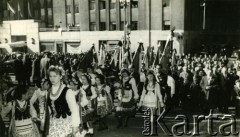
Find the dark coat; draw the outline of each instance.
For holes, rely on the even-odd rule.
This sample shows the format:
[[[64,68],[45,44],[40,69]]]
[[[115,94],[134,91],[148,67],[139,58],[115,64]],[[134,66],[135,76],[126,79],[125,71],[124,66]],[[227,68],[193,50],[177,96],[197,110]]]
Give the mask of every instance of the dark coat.
[[[23,61],[18,59],[17,58],[14,62],[14,66],[15,72],[16,80],[21,81],[25,80],[24,79],[24,72],[23,74],[24,68]]]
[[[40,70],[40,58],[39,60],[38,58],[34,60],[32,64],[32,74],[33,80],[37,81],[40,80],[40,75],[41,77],[40,73],[41,75]]]

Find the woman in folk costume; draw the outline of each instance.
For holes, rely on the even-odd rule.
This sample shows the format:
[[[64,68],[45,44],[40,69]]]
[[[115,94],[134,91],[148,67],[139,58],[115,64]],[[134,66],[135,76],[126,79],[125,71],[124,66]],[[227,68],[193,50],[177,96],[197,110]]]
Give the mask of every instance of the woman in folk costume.
[[[156,112],[155,110],[158,108],[163,107],[164,103],[163,104],[162,96],[160,91],[160,87],[156,80],[156,78],[153,71],[149,71],[147,75],[147,79],[145,84],[144,87],[142,95],[140,100],[139,105],[140,106],[147,108],[149,108],[153,109],[154,112]]]
[[[121,100],[122,96],[122,90],[121,83],[120,79],[116,79],[114,82],[113,88],[114,86],[113,101],[113,111],[117,112],[116,111],[116,109],[120,107]]]
[[[149,71],[147,75],[147,79],[145,84],[143,90],[139,104],[139,107],[142,107],[143,110],[147,110],[149,109],[151,115],[152,113],[153,118],[151,118],[151,124],[157,125],[156,120],[156,115],[159,115],[161,110],[161,109],[164,105],[162,98],[161,92],[160,91],[160,87],[158,83],[157,82],[156,78],[154,74],[154,71]],[[153,125],[150,127],[154,127],[156,128],[151,128],[151,133],[156,134],[157,134],[157,126],[153,126]]]
[[[95,89],[91,84],[91,77],[89,75],[85,74],[83,74],[81,78],[82,82],[82,85],[80,89],[81,91],[81,93],[86,93],[87,101],[88,99],[88,104],[84,107],[83,108],[82,115],[83,129],[84,129],[82,133],[83,135],[88,134],[91,136],[93,135],[93,119],[95,114],[96,108],[96,99],[97,95]]]
[[[39,87],[34,93],[30,100],[30,104],[32,113],[32,117],[35,122],[39,121],[40,123],[40,131],[44,132],[45,130],[45,122],[46,110],[45,112],[47,105],[46,106],[47,102],[47,96],[48,92],[47,91],[50,87],[50,81],[45,79],[43,79],[43,81],[41,83],[40,89]],[[37,114],[37,112],[34,106],[34,104],[38,99],[39,114]]]
[[[104,84],[105,79],[103,75],[99,74],[97,74],[95,80],[96,84],[95,87],[97,95],[97,114],[99,117],[99,129],[97,130],[101,131],[107,129],[108,129],[107,120],[107,115],[111,112],[112,108],[112,101],[110,91],[110,87]]]
[[[16,87],[12,86],[12,87],[6,90],[4,90],[0,97],[2,101],[0,105],[1,109],[0,113],[5,115],[3,117],[2,115],[2,119],[4,124],[5,129],[5,133],[6,135],[9,128],[11,119],[11,114],[9,113],[8,112],[10,110],[12,106],[12,102],[14,99],[14,92]],[[8,114],[6,116],[5,113],[7,112],[4,111],[7,111]],[[8,85],[4,85],[4,83],[3,82],[3,87],[6,86]],[[2,129],[4,129],[3,127]]]
[[[136,83],[134,78],[130,77],[130,74],[128,70],[127,69],[123,69],[121,72],[122,80],[121,79],[122,88],[122,92],[121,94],[122,96],[120,100],[120,106],[116,108],[116,113],[118,120],[118,124],[117,128],[120,128],[122,125],[123,118],[124,120],[124,127],[127,127],[128,125],[128,121],[129,117],[133,116],[135,115],[136,107],[136,102],[139,97],[137,88]]]
[[[9,136],[18,137],[40,137],[40,135],[37,127],[35,123],[32,121],[30,108],[29,97],[26,87],[22,85],[20,85],[16,88],[15,93],[15,99],[12,104],[8,104],[11,105],[11,106],[8,112],[4,114],[1,115],[4,116],[11,111],[12,115],[12,118],[10,123],[9,132]]]
[[[82,116],[83,113],[86,113],[86,110],[88,110],[87,104],[88,106],[88,101],[86,96],[86,92],[84,90],[80,89],[81,85],[81,83],[78,79],[80,78],[74,77],[73,78],[69,80],[69,84],[68,87],[73,90],[76,96],[77,103],[79,107],[80,113],[80,118],[81,122],[80,131],[83,133],[80,135],[85,136],[86,132],[87,133],[86,131],[82,132],[83,125]]]
[[[76,101],[75,97],[75,93],[70,89],[67,87],[62,83],[62,79],[65,73],[63,69],[61,67],[55,66],[50,66],[49,70],[49,78],[52,85],[52,86],[49,92],[48,99],[48,107],[49,105],[51,112],[50,110],[49,126],[48,124],[49,131],[47,135],[47,136],[52,137],[64,137],[68,135],[76,136],[80,136],[79,129],[80,121],[79,108]]]
[[[80,82],[78,77],[76,76],[74,77],[73,77],[67,81],[70,81],[68,83],[70,84],[68,86],[71,90],[72,88],[72,90],[75,94],[77,100],[78,102],[78,96],[77,95],[79,94],[81,85],[82,85],[81,82]]]

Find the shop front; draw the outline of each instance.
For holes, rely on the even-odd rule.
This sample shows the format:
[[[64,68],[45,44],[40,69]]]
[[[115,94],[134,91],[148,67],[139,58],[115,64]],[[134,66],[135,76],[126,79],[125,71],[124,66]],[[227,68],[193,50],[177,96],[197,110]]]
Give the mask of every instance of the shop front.
[[[66,49],[66,53],[77,54],[81,53],[82,52],[80,44],[80,42],[67,42],[65,43]]]
[[[27,53],[28,49],[27,48],[27,42],[25,41],[16,41],[18,42],[13,42],[9,44],[12,49],[12,52],[20,52]]]

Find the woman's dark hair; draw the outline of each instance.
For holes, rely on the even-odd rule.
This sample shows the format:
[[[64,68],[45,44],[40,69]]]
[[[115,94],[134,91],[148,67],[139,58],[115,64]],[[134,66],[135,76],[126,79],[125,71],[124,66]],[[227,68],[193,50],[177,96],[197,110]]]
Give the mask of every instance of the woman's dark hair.
[[[95,79],[98,78],[99,78],[101,84],[104,84],[105,80],[105,77],[103,75],[99,74],[97,74],[95,78]]]
[[[91,76],[86,74],[81,75],[84,76],[87,80],[89,85],[91,85]]]
[[[51,83],[49,79],[43,79],[40,81],[39,79],[36,83],[36,85],[38,88],[42,88],[41,87],[42,82],[43,84],[47,82],[51,88]]]
[[[71,82],[75,85],[77,85],[77,89],[81,89],[80,88],[81,85],[79,80],[78,77],[71,77],[73,78],[69,79],[69,84]],[[76,82],[74,82],[75,79]]]
[[[48,83],[49,87],[53,86],[52,85],[49,79],[44,79],[42,82],[43,84]]]
[[[153,83],[155,87],[156,79],[154,72],[150,70],[151,71],[148,71],[147,75],[153,75]],[[146,95],[148,93],[147,88],[147,84],[148,86],[149,81],[150,80],[146,79],[145,88],[147,92],[146,91]],[[155,91],[154,90],[154,92],[155,92]]]
[[[19,100],[22,99],[22,95],[26,94],[27,93],[27,89],[26,86],[22,85],[18,85],[15,90],[14,95],[15,99]]]

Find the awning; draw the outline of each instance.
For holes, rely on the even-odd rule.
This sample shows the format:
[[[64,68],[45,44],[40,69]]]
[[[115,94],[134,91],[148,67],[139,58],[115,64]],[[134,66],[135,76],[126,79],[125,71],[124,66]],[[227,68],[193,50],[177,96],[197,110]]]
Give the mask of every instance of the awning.
[[[106,42],[108,43],[106,44],[111,45],[118,45],[119,41],[120,40],[110,40]]]
[[[19,42],[14,42],[9,44],[11,48],[13,48],[26,47],[27,46],[27,42],[25,41],[17,41]]]

